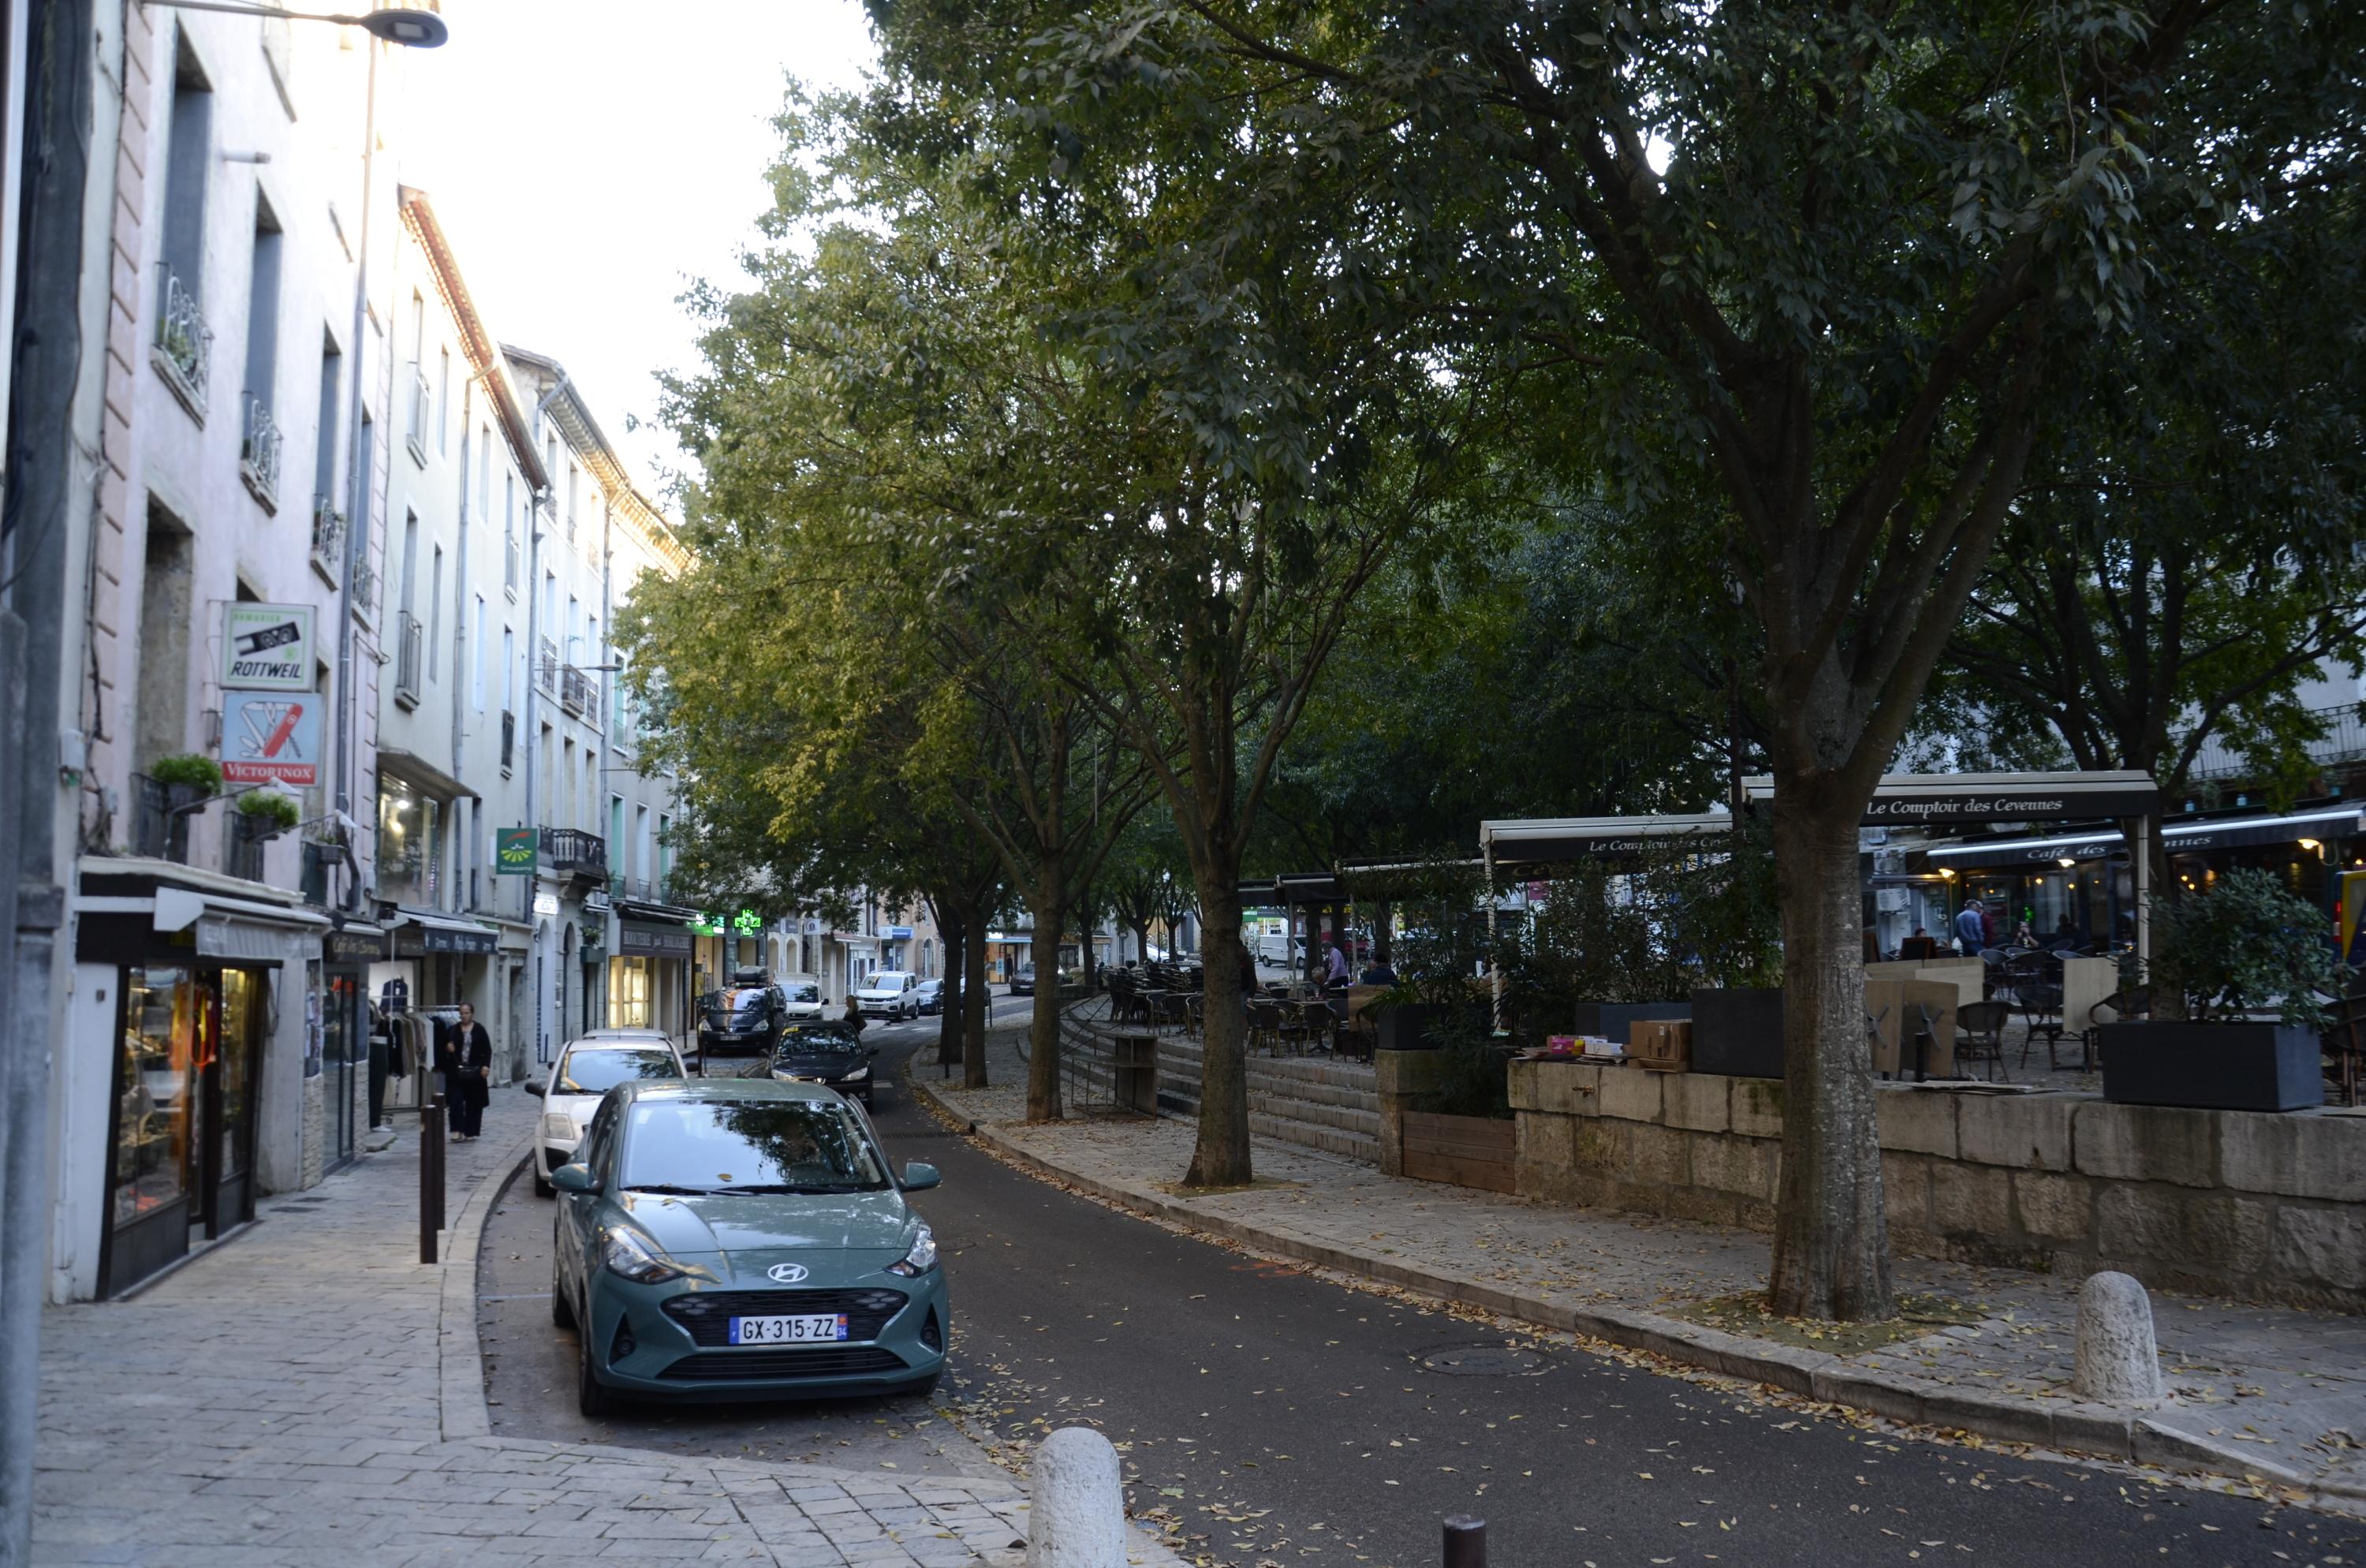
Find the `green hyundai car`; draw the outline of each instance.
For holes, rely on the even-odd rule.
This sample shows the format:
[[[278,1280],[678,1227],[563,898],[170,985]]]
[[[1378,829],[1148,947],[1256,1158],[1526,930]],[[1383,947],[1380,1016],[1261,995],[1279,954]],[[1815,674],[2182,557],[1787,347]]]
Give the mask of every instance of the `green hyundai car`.
[[[949,1298],[933,1234],[904,1196],[938,1184],[936,1168],[915,1161],[896,1179],[868,1118],[834,1089],[818,1084],[736,1078],[625,1081],[603,1099],[572,1163],[558,1167],[552,1297],[555,1323],[579,1331],[579,1405],[587,1418],[607,1415],[618,1397],[713,1401],[923,1393],[943,1370],[950,1328]]]

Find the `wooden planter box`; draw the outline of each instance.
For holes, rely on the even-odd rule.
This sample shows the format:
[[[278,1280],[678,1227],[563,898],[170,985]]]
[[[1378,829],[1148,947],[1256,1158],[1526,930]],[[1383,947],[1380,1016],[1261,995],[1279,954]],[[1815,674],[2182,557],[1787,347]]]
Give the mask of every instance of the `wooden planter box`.
[[[1677,1021],[1689,1020],[1693,1015],[1690,1001],[1658,1001],[1625,1004],[1582,1002],[1576,1005],[1573,1031],[1575,1034],[1598,1036],[1623,1044],[1630,1043],[1630,1026],[1637,1021]]]
[[[1407,1111],[1403,1117],[1403,1175],[1414,1178],[1506,1193],[1515,1193],[1516,1120],[1445,1115]]]
[[[1692,1073],[1781,1079],[1785,1071],[1783,1024],[1784,993],[1780,987],[1701,987],[1692,994]]]
[[[2260,1022],[2161,1021],[2114,1022],[2100,1026],[2105,1099],[2112,1102],[2225,1110],[2282,1111],[2319,1106],[2324,1100],[2324,1081],[2317,1034],[2309,1029]]]

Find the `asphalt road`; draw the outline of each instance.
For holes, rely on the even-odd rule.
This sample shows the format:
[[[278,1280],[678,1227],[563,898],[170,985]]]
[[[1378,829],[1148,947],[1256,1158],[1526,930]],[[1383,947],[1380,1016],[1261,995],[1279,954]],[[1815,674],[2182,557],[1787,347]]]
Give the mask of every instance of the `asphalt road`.
[[[944,1169],[945,1186],[918,1199],[945,1247],[954,1313],[953,1375],[941,1391],[979,1437],[1024,1440],[1059,1425],[1089,1420],[1122,1447],[1134,1512],[1174,1522],[1189,1554],[1221,1563],[1414,1564],[1437,1562],[1439,1519],[1459,1513],[1486,1517],[1495,1563],[1576,1568],[1676,1563],[1833,1564],[2358,1563],[2366,1538],[2360,1521],[2096,1469],[1898,1438],[1718,1391],[1514,1327],[1360,1291],[1172,1233],[1020,1174],[941,1128],[900,1089],[876,1113],[896,1158],[928,1157]],[[912,1402],[634,1416],[611,1424],[614,1438],[729,1455],[766,1453],[840,1462],[879,1452],[906,1471],[953,1461]],[[588,1437],[572,1411],[571,1339],[548,1327],[546,1300],[532,1303],[531,1330],[546,1350],[520,1345],[527,1314],[505,1311],[491,1375],[498,1430],[528,1436]],[[508,1267],[547,1290],[547,1210],[516,1185],[486,1233],[520,1254]],[[907,1026],[883,1039],[888,1061],[933,1029]]]

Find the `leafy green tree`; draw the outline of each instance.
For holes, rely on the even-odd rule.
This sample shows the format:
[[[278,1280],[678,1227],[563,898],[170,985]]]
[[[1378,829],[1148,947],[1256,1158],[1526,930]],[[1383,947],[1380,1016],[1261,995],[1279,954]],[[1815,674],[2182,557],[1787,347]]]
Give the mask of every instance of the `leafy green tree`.
[[[2335,200],[2360,138],[2358,9],[2167,0],[2154,15],[2116,4],[1528,6],[1467,0],[1421,6],[1221,0],[1080,8],[1061,0],[885,11],[891,80],[953,83],[1010,126],[1008,189],[1037,216],[1111,213],[1095,277],[1133,281],[1078,314],[1093,339],[1211,431],[1279,409],[1293,433],[1351,429],[1274,355],[1243,351],[1237,323],[1296,318],[1269,263],[1320,229],[1320,273],[1385,355],[1450,370],[1463,389],[1505,375],[1531,389],[1537,456],[1583,484],[1605,474],[1651,519],[1687,501],[1695,524],[1665,553],[1725,563],[1760,631],[1752,684],[1766,716],[1787,964],[1785,1155],[1770,1297],[1786,1314],[1885,1316],[1893,1299],[1860,985],[1856,827],[2023,486],[2033,448],[2087,412],[2065,367],[2111,347],[2158,292],[2180,287],[2165,238],[2246,223],[2246,186],[2297,177]],[[1290,449],[1310,460],[1330,444],[1298,434]]]

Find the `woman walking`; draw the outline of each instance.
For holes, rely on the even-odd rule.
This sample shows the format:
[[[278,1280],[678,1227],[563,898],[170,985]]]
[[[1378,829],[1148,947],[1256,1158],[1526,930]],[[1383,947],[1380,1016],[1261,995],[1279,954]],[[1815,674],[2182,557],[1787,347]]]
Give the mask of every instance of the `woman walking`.
[[[472,1141],[480,1135],[483,1113],[490,1098],[490,1069],[493,1055],[489,1032],[476,1021],[472,1005],[464,1001],[459,1007],[459,1020],[446,1037],[445,1082],[453,1141]]]

